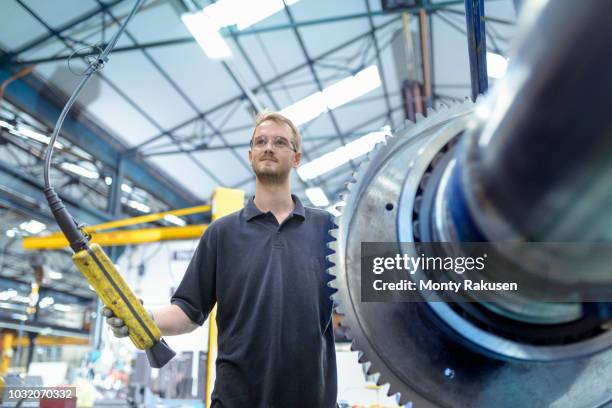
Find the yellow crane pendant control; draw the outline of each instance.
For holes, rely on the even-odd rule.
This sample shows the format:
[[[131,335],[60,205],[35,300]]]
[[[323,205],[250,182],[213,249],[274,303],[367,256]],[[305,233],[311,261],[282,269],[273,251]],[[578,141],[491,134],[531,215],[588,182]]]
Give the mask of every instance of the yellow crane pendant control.
[[[77,252],[72,257],[73,261],[106,306],[112,310],[115,315],[123,320],[129,331],[129,336],[134,345],[138,348],[146,351],[152,367],[159,368],[172,358],[175,354],[166,344],[161,337],[161,332],[136,296],[119,273],[110,259],[98,244],[92,242],[88,247]]]

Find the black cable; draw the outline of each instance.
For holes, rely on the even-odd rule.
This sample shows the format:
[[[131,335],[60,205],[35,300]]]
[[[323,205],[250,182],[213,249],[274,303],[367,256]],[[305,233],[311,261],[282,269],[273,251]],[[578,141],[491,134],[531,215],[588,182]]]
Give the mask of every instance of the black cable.
[[[49,174],[51,159],[55,141],[58,135],[64,120],[68,112],[76,100],[81,91],[94,73],[103,68],[104,64],[108,61],[108,56],[116,44],[120,36],[125,30],[129,21],[133,16],[144,0],[136,0],[135,4],[128,16],[102,53],[91,63],[77,87],[64,107],[59,117],[54,129],[45,158],[45,166],[44,173],[45,187],[50,187]]]
[[[120,36],[125,30],[129,21],[135,14],[137,10],[145,0],[136,0],[134,5],[130,12],[120,27],[102,53],[90,63],[79,83],[62,110],[62,111],[57,121],[45,155],[44,174],[44,193],[46,197],[53,215],[62,231],[68,240],[72,249],[76,252],[86,248],[88,243],[88,239],[80,230],[79,226],[74,219],[68,212],[63,203],[50,184],[50,179],[49,175],[54,145],[67,114],[78,97],[80,93],[94,73],[102,69],[107,61],[110,53],[115,46]]]

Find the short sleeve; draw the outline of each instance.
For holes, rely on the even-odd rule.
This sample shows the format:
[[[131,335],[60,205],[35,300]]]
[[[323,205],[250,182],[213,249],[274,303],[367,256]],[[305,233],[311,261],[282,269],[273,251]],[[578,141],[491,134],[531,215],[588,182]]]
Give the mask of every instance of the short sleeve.
[[[171,298],[171,303],[176,305],[181,308],[186,315],[196,324],[201,325],[204,323],[216,301],[216,244],[210,229],[205,231],[190,262],[179,286]]]

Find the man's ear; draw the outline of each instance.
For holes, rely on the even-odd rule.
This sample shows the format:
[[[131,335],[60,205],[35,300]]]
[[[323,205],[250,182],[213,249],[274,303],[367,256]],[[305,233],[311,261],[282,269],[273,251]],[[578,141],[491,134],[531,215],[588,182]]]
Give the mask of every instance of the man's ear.
[[[249,163],[252,163],[252,151],[253,150],[249,149],[248,154]]]
[[[293,165],[294,168],[300,167],[299,166],[301,162],[302,153],[300,152],[296,152],[294,156]]]

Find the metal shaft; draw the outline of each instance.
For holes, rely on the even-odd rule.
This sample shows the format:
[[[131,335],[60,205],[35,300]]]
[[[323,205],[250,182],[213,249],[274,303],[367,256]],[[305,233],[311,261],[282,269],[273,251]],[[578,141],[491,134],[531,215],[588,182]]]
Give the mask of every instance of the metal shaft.
[[[502,219],[519,238],[534,241],[612,241],[612,114],[609,101],[612,90],[612,2],[605,0],[590,0],[578,3],[569,1],[534,1],[524,4],[524,15],[528,21],[519,32],[517,53],[511,57],[508,72],[478,109],[461,167],[464,190],[478,224],[489,238],[508,238],[494,218]]]

